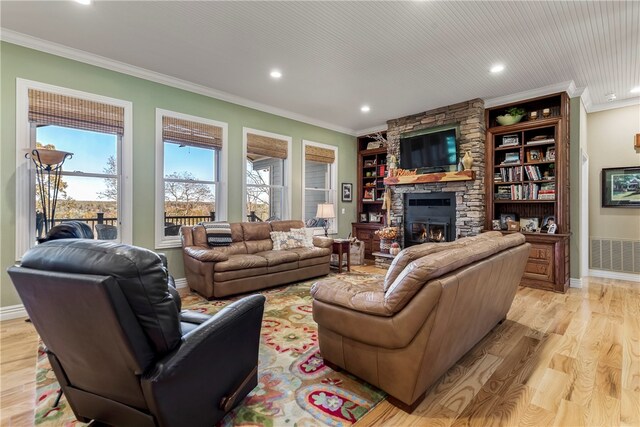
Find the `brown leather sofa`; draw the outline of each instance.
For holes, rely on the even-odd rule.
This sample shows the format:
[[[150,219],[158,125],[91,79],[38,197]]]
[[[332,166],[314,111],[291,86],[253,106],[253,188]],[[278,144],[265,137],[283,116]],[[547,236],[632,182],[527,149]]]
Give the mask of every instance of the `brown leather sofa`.
[[[320,351],[326,363],[344,369],[391,394],[391,402],[410,412],[422,399],[427,389],[505,317],[511,305],[524,271],[530,247],[521,233],[503,235],[499,232],[489,232],[477,236],[460,239],[449,243],[425,244],[404,249],[394,260],[383,281],[373,279],[357,281],[335,278],[319,281],[312,286],[314,320],[318,323]]]
[[[231,223],[232,241],[230,247],[208,247],[205,228],[200,225],[192,227],[184,226],[180,230],[182,241],[184,265],[188,286],[193,290],[207,298],[219,298],[294,282],[328,274],[330,269],[330,256],[332,252],[332,239],[314,236],[313,241],[315,248],[299,248],[274,251],[270,231],[288,231],[293,228],[304,228],[304,222],[295,220],[284,221]]]

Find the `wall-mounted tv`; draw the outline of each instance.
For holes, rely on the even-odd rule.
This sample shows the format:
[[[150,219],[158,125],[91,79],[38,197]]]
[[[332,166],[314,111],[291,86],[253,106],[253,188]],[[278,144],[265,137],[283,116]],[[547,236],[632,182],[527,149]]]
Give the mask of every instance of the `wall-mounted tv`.
[[[404,169],[418,169],[420,173],[431,172],[439,172],[454,171],[458,160],[457,155],[458,151],[456,133],[457,135],[457,128],[453,127],[418,133],[420,134],[411,133],[400,137],[400,167]]]

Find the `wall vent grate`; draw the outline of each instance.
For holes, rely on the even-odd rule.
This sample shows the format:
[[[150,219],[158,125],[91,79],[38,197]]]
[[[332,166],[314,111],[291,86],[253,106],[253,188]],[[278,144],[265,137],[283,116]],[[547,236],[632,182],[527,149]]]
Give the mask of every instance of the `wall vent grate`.
[[[625,239],[614,239],[590,237],[590,268],[597,270],[606,270],[632,274],[640,273],[640,241]]]

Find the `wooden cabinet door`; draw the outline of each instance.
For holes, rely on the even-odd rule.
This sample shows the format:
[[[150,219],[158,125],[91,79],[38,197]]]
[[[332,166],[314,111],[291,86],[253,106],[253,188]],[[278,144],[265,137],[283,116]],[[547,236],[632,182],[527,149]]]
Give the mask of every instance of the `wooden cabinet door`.
[[[531,248],[527,264],[525,270],[524,277],[529,279],[550,282],[554,282],[554,245],[552,244],[531,243]]]

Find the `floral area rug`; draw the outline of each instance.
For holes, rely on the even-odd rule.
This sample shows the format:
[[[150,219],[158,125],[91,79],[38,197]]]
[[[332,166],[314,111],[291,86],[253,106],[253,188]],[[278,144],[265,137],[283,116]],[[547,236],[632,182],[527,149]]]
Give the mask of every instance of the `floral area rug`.
[[[386,397],[383,392],[344,372],[336,372],[325,365],[319,352],[316,325],[312,318],[312,300],[309,291],[313,280],[289,286],[272,289],[261,292],[267,298],[263,317],[259,355],[259,376],[258,385],[242,402],[220,422],[219,426],[263,426],[267,427],[294,426],[298,427],[317,426],[350,426]],[[44,351],[40,347],[37,362],[35,424],[39,426],[80,426],[85,424],[76,421],[74,416],[63,395],[58,407],[52,408],[59,387]],[[191,294],[183,298],[183,308],[213,314],[229,303],[242,297],[218,301],[208,301],[196,294]],[[350,273],[341,275],[341,279],[350,281],[371,280],[371,274]]]

